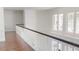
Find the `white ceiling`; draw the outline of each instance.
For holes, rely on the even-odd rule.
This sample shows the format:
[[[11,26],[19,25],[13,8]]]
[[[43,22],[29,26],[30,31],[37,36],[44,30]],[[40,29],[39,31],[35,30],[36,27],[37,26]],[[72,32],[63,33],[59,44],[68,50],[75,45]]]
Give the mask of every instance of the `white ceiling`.
[[[40,10],[47,10],[55,7],[32,7],[33,9]]]
[[[13,10],[24,10],[24,7],[4,7],[4,9]]]
[[[54,7],[4,7],[4,9],[13,10],[24,10],[26,8],[30,8],[38,10],[45,10],[53,8],[56,8]]]

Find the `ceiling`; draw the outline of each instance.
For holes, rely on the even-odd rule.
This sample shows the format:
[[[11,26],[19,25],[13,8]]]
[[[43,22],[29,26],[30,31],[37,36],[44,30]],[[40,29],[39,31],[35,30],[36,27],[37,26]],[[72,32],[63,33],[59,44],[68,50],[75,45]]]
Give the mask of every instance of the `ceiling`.
[[[33,9],[40,10],[47,10],[55,7],[32,7]]]
[[[25,8],[29,8],[37,10],[49,10],[47,9],[56,8],[54,7],[4,7],[4,9],[13,10],[24,10]]]

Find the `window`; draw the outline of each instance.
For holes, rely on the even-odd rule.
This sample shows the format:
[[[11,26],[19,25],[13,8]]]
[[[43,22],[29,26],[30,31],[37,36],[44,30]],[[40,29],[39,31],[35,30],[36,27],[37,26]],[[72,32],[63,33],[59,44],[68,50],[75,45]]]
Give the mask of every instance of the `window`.
[[[56,30],[57,32],[57,14],[53,15],[53,30]]]
[[[72,32],[73,34],[74,30],[74,13],[68,13],[68,32]]]
[[[66,29],[65,31],[67,31],[68,33],[76,33],[77,34],[79,33],[79,12],[70,12],[70,13],[67,13],[67,16],[64,16],[64,14],[63,13],[60,13],[60,14],[54,14],[52,19],[53,20],[53,30],[55,30],[55,31],[63,31],[63,28]],[[66,21],[66,23],[63,22],[64,19]],[[64,18],[65,17],[65,19]],[[65,24],[63,25],[63,24]],[[64,17],[63,16],[64,16]]]
[[[74,32],[79,33],[79,12],[77,12],[76,15],[76,31]]]
[[[58,30],[61,31],[63,30],[63,14],[59,14],[58,17]]]
[[[58,31],[56,30],[61,31],[63,30],[63,14],[57,14],[59,15],[56,14],[54,15],[53,16],[53,30]]]

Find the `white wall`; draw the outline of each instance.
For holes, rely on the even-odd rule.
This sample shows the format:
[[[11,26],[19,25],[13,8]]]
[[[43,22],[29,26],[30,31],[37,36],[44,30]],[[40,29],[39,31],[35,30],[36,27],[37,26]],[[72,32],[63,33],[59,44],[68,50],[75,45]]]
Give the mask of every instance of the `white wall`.
[[[16,10],[15,12],[16,24],[24,24],[24,14],[22,13],[25,13],[21,10]]]
[[[25,26],[26,27],[30,27],[28,28],[36,29],[36,25],[37,19],[36,10],[30,9],[29,8],[24,10],[24,14],[25,18],[24,17],[25,20],[25,24],[24,22]]]
[[[5,34],[4,23],[4,9],[2,8],[0,8],[0,41],[5,41]]]
[[[36,22],[37,26],[37,30],[41,32],[48,33],[49,33],[51,29],[52,23],[51,17],[48,10],[47,11],[43,10],[45,11],[37,11],[37,24]]]
[[[4,12],[5,25],[5,30],[8,31],[15,31],[16,29],[16,24],[23,24],[23,13],[21,11],[9,10],[5,9]]]
[[[51,27],[51,23],[52,25],[51,21],[52,23],[51,17],[49,13],[49,11],[44,11],[31,9],[26,9],[25,12],[25,27],[26,27],[37,30],[41,32],[49,32]]]
[[[4,17],[5,21],[5,30],[8,31],[15,31],[15,27],[16,23],[15,19],[15,15],[14,11],[10,10],[4,10],[4,15],[5,19]]]

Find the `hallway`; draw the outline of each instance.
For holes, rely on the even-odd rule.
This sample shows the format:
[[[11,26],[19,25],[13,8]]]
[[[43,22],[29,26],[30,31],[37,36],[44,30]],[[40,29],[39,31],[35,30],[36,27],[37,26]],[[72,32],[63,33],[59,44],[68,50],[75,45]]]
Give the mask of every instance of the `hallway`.
[[[6,40],[4,44],[4,42],[0,43],[0,51],[32,51],[33,49],[27,44],[17,35],[17,38],[16,36],[16,32],[7,32],[5,33],[6,37]]]
[[[60,8],[58,7],[53,8],[51,7],[52,8],[45,7],[47,8],[43,7],[40,8],[36,7],[35,8],[29,7],[16,7],[18,8],[12,7],[2,7],[4,8],[0,8],[0,13],[1,11],[0,17],[1,21],[0,22],[0,50],[3,51],[3,50],[6,51],[34,51],[32,50],[39,51],[79,51],[79,9],[78,7],[74,8],[76,7],[63,8],[65,7]]]

